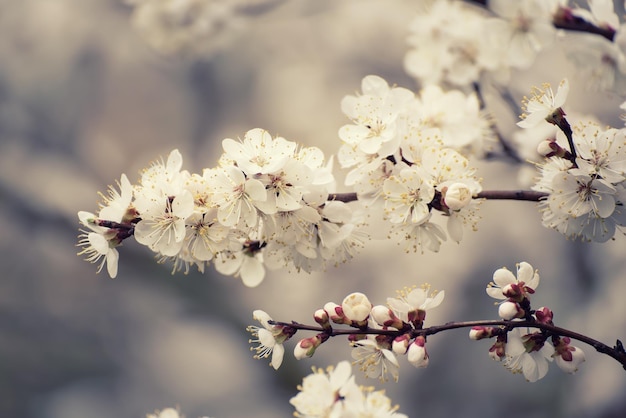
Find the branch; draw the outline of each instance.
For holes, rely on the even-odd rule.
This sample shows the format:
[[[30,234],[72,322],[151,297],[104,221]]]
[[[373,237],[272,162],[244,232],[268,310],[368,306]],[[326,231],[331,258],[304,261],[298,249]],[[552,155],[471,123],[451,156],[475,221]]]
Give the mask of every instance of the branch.
[[[462,328],[469,328],[477,326],[497,326],[501,327],[506,331],[516,328],[522,328],[522,327],[539,329],[551,335],[566,337],[579,341],[591,346],[600,353],[610,356],[622,365],[626,371],[626,352],[621,341],[617,339],[615,347],[611,347],[599,341],[584,335],[567,329],[544,323],[532,321],[478,320],[475,321],[450,322],[442,325],[434,326],[421,329],[411,329],[409,332],[412,338],[419,336],[427,336],[450,330]],[[326,329],[320,326],[314,326],[302,324],[295,322],[288,323],[270,320],[269,323],[275,325],[289,327],[295,330],[300,330],[313,331],[325,334],[329,337],[355,335],[383,335],[395,337],[406,334],[406,330],[386,329],[373,329],[369,328],[357,329],[342,329],[336,330],[332,328]]]
[[[478,199],[495,200],[508,200],[531,201],[537,202],[549,195],[544,192],[540,192],[529,190],[487,190],[477,194],[474,198]],[[340,193],[330,194],[328,200],[333,201],[350,202],[358,200],[357,194],[353,192],[348,193]]]
[[[568,7],[559,7],[553,17],[553,24],[555,28],[573,31],[590,33],[601,36],[609,41],[613,42],[616,33],[615,29],[608,27],[599,27],[572,13],[572,9]],[[475,4],[485,8],[487,8],[487,0],[465,0],[466,2]]]

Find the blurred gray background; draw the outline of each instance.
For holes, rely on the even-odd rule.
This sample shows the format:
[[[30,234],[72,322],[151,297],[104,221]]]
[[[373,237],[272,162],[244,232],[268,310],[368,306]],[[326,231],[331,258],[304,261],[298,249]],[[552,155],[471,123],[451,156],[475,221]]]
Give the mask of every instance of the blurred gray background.
[[[0,0],[0,418],[71,418],[142,417],[156,409],[178,405],[188,418],[204,415],[215,417],[288,417],[293,413],[288,401],[311,366],[324,367],[350,357],[346,341],[329,341],[312,359],[296,362],[291,356],[294,342],[287,342],[285,364],[277,371],[251,357],[246,330],[254,309],[262,308],[276,319],[312,322],[312,311],[353,291],[365,291],[376,305],[404,286],[426,282],[447,293],[445,302],[427,317],[427,326],[454,320],[495,319],[498,313],[483,290],[495,269],[525,260],[540,270],[542,281],[533,303],[554,309],[556,323],[611,344],[618,338],[626,339],[626,239],[620,232],[614,241],[599,245],[573,243],[540,226],[540,214],[531,202],[485,202],[482,207],[478,233],[467,232],[462,244],[445,243],[440,254],[404,254],[390,243],[374,241],[352,262],[316,275],[272,271],[258,288],[246,289],[239,280],[213,272],[170,275],[170,266],[157,265],[150,252],[131,241],[120,248],[119,278],[112,280],[76,256],[77,210],[96,211],[99,195],[124,172],[135,183],[140,169],[178,147],[190,172],[215,166],[221,152],[220,141],[258,126],[304,145],[321,147],[329,158],[339,147],[337,130],[346,121],[339,108],[341,98],[360,89],[361,77],[373,73],[406,88],[418,87],[401,69],[408,26],[420,1],[333,0],[254,2],[240,10],[235,27],[219,38],[208,37],[201,53],[163,54],[155,51],[132,22],[133,6],[116,0]],[[565,375],[553,364],[546,378],[532,385],[488,358],[489,341],[470,342],[462,329],[432,337],[427,345],[432,360],[428,369],[413,369],[403,358],[399,383],[381,384],[357,374],[359,383],[383,389],[410,417],[626,417],[626,372],[613,360],[583,345],[588,359],[576,376]],[[585,91],[557,47],[543,54],[531,72],[514,75],[512,90],[518,99],[534,85],[571,76],[571,106],[581,113],[593,112],[605,123],[619,126],[619,98]],[[499,162],[477,163],[485,189],[517,188],[518,168]],[[510,134],[516,115],[502,114],[500,121],[505,135]]]

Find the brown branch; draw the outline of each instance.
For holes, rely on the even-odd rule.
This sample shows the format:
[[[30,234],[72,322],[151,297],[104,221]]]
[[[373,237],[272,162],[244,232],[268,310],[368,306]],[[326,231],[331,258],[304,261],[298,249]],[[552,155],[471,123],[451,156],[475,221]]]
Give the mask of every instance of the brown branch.
[[[529,190],[488,190],[478,193],[475,197],[476,199],[499,200],[508,200],[531,201],[537,202],[549,195],[544,192],[540,192]],[[340,193],[330,194],[328,200],[333,201],[350,202],[358,200],[358,197],[356,193],[350,192],[352,193]]]
[[[463,328],[470,328],[476,326],[499,326],[508,331],[512,329],[525,327],[538,329],[546,332],[551,335],[566,337],[579,341],[591,346],[600,353],[610,356],[622,365],[626,371],[626,352],[620,340],[617,340],[615,347],[611,347],[599,341],[585,335],[563,328],[548,324],[532,321],[479,320],[475,321],[450,322],[445,324],[421,329],[412,329],[410,332],[412,338],[419,336],[424,336],[433,335],[445,331]],[[295,322],[290,323],[277,321],[269,321],[270,324],[284,326],[297,330],[303,330],[323,333],[331,337],[353,335],[385,335],[394,337],[408,333],[404,330],[388,329],[372,329],[368,328],[360,329],[325,329],[320,326],[314,326],[302,324]]]

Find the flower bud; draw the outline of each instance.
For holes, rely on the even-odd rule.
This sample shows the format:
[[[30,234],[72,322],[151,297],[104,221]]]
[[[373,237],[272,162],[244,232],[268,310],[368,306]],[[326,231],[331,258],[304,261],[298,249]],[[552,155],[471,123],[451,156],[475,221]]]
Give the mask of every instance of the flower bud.
[[[422,335],[415,338],[412,344],[409,345],[407,352],[407,359],[409,363],[416,367],[420,368],[427,367],[429,362],[429,357],[425,347],[425,339]]]
[[[376,305],[371,310],[371,316],[377,324],[387,327],[392,327],[397,329],[401,329],[404,325],[403,321],[398,318],[391,309],[385,306],[381,305]]]
[[[445,204],[449,209],[454,210],[460,210],[469,205],[472,199],[472,193],[470,189],[466,184],[458,182],[452,184],[445,189],[443,193],[443,199]]]
[[[354,292],[347,296],[343,301],[341,307],[346,318],[352,321],[359,322],[366,320],[368,318],[372,308],[372,305],[365,294],[358,292]]]
[[[505,357],[506,353],[505,354],[506,348],[506,337],[503,335],[497,337],[496,342],[491,346],[489,350],[489,354],[492,359],[497,361],[501,361]]]
[[[578,370],[578,366],[585,361],[585,356],[583,351],[578,347],[573,346],[569,346],[568,352],[561,355],[555,355],[555,362],[557,366],[567,373],[573,374]]]
[[[537,149],[538,154],[544,157],[551,157],[556,155],[561,147],[552,139],[546,139],[538,144]]]
[[[499,305],[498,313],[501,318],[505,320],[510,320],[516,318],[524,318],[526,312],[518,305],[520,304],[513,302],[507,301]]]
[[[300,340],[296,345],[294,349],[294,356],[298,361],[306,357],[312,357],[316,349],[323,341],[319,334],[318,335]]]
[[[324,305],[324,311],[328,312],[329,317],[334,323],[341,324],[349,324],[352,322],[344,316],[342,307],[332,302],[329,302]]]
[[[480,340],[486,338],[490,338],[494,336],[498,328],[494,327],[486,326],[475,326],[471,328],[469,334],[469,338],[473,340]]]
[[[537,320],[537,322],[545,324],[553,324],[553,313],[550,309],[546,307],[538,308],[535,312],[535,316]]]
[[[584,352],[580,348],[570,345],[571,339],[568,337],[554,337],[552,342],[555,349],[553,356],[558,367],[564,371],[571,374],[577,371],[580,364],[585,361],[585,357]]]
[[[409,334],[405,334],[395,338],[392,343],[392,351],[397,354],[402,355],[406,354],[407,350],[409,346],[410,338]]]
[[[331,327],[329,320],[329,316],[327,312],[323,309],[319,309],[315,311],[314,316],[314,320],[321,326],[325,329],[330,329]]]

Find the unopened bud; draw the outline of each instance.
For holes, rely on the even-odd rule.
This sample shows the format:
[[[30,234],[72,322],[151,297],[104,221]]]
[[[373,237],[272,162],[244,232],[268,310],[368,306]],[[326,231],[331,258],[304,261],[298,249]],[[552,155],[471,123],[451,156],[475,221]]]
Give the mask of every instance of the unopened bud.
[[[541,307],[535,311],[535,316],[537,320],[537,322],[545,324],[553,324],[553,313],[549,308],[545,307]]]
[[[318,335],[300,340],[296,345],[294,349],[294,357],[298,360],[308,357],[312,357],[315,352],[316,348],[320,346],[323,341],[322,337],[318,333]]]
[[[328,313],[329,317],[334,323],[341,324],[349,324],[352,322],[344,316],[343,310],[341,306],[333,302],[329,302],[324,305],[324,310]]]
[[[499,305],[498,313],[501,318],[505,320],[511,320],[515,318],[525,318],[525,311],[521,308],[519,304],[514,302],[507,301]]]
[[[365,294],[358,292],[354,292],[347,296],[343,301],[341,307],[346,318],[352,321],[361,322],[365,320],[369,317],[372,307],[372,305]]]
[[[395,338],[392,343],[392,351],[397,354],[402,355],[406,354],[407,350],[409,346],[410,338],[409,334],[405,334]]]
[[[458,182],[452,184],[446,188],[443,193],[443,199],[445,204],[449,209],[454,210],[460,210],[467,206],[471,202],[472,198],[472,193],[470,189],[466,184]]]
[[[403,321],[396,316],[392,310],[385,306],[381,305],[377,305],[372,308],[371,312],[371,316],[377,324],[387,327],[392,327],[397,329],[401,329],[404,325]]]
[[[329,316],[327,312],[323,309],[319,309],[315,311],[314,316],[314,320],[321,326],[325,329],[330,329],[331,327],[329,320]]]
[[[429,357],[425,347],[426,339],[422,336],[418,336],[409,346],[407,352],[407,359],[409,363],[416,367],[420,368],[427,367],[429,362]]]
[[[469,338],[473,340],[480,340],[486,338],[490,338],[494,336],[499,329],[499,328],[487,326],[476,326],[472,327],[469,333]]]
[[[501,361],[505,357],[506,341],[506,337],[503,335],[497,337],[496,342],[491,346],[489,350],[489,354],[491,358],[497,361]]]

